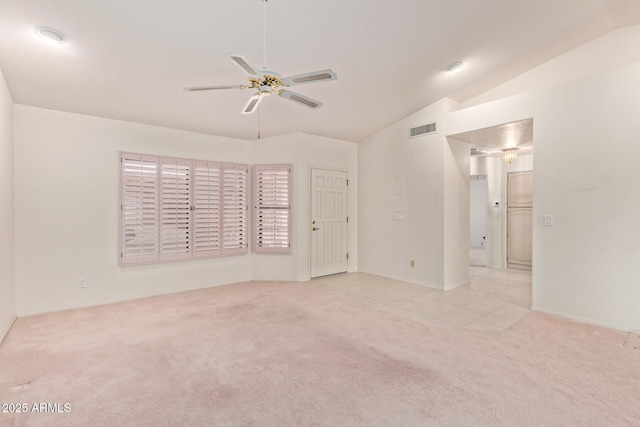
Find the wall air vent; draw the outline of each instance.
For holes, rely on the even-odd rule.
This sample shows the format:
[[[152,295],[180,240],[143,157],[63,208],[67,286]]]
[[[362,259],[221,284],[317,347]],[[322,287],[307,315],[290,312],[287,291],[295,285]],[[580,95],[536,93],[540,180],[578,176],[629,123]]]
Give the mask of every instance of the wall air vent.
[[[425,135],[436,133],[436,122],[424,125],[412,128],[409,129],[409,138],[413,138],[418,137]]]

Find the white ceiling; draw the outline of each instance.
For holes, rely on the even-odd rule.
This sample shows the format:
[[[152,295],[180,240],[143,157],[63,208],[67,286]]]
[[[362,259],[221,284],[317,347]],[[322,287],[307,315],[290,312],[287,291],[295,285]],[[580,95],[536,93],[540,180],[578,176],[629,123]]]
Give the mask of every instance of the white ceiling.
[[[462,102],[502,82],[617,27],[640,23],[640,1],[636,0],[365,0],[269,0],[267,4],[267,66],[284,76],[329,68],[337,72],[339,80],[296,87],[295,91],[323,102],[323,108],[313,111],[277,97],[266,98],[260,108],[260,125],[263,137],[295,132],[305,132],[355,142],[446,96]],[[256,139],[259,115],[239,115],[250,94],[246,91],[184,92],[184,86],[244,84],[247,76],[224,55],[230,52],[245,55],[255,67],[262,67],[262,0],[0,0],[0,65],[15,103],[245,139]],[[64,45],[50,46],[37,38],[33,28],[45,25],[62,31],[68,39]],[[456,75],[442,71],[449,63],[462,59],[466,66]]]

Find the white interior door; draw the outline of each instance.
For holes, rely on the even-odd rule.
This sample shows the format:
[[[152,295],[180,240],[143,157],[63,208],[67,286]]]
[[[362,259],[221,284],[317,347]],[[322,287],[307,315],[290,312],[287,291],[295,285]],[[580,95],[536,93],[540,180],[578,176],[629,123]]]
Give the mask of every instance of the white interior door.
[[[311,238],[310,254],[311,258],[311,277],[323,276],[347,271],[347,225],[348,221],[347,200],[347,193],[348,177],[347,172],[312,168],[311,173],[311,222],[310,226]]]

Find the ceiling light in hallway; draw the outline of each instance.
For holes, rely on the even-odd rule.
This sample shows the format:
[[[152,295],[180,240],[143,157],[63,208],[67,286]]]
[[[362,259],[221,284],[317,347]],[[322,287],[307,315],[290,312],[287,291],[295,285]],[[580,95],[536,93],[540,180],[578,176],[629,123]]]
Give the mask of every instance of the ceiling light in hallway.
[[[461,61],[457,61],[452,63],[446,67],[446,71],[450,73],[455,73],[459,71],[463,67],[463,63]]]
[[[517,160],[517,154],[518,148],[516,147],[511,147],[502,150],[503,152],[503,161],[510,164],[511,163]]]
[[[36,28],[35,31],[38,36],[44,40],[49,43],[56,44],[61,44],[66,41],[66,37],[59,31],[49,27],[45,27],[41,26]]]

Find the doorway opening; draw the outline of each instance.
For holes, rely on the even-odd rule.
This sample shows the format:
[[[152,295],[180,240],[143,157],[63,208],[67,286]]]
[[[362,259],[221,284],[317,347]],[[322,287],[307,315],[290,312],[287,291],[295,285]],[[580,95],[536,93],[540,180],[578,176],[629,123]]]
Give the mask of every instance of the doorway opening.
[[[487,267],[487,177],[487,175],[471,175],[470,180],[470,265],[477,267]]]
[[[485,201],[486,225],[483,243],[486,259],[485,266],[493,269],[508,268],[510,263],[508,259],[509,252],[508,241],[509,234],[508,225],[508,174],[526,171],[533,173],[533,119],[529,118],[515,122],[507,123],[453,135],[451,137],[469,144],[470,152],[470,177],[485,175],[486,200]],[[470,245],[478,247],[477,236],[470,228]],[[481,184],[470,183],[470,197],[472,197],[472,186]],[[470,216],[482,217],[471,213],[472,203],[470,199]],[[512,211],[517,216],[523,217],[523,213]],[[507,156],[505,151],[510,151],[511,155]],[[512,232],[510,237],[518,237]]]

